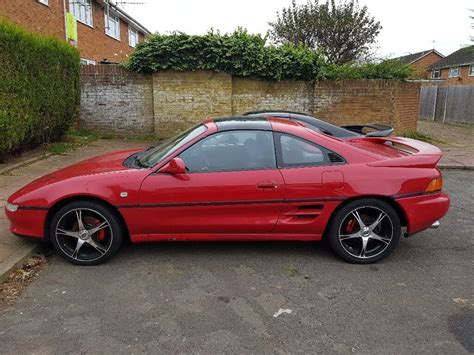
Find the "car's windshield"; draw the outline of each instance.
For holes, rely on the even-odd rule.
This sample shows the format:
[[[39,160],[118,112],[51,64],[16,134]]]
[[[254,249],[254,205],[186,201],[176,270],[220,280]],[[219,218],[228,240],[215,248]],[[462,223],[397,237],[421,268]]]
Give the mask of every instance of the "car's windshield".
[[[182,133],[159,144],[151,147],[146,150],[145,154],[141,156],[138,160],[140,164],[144,166],[149,167],[153,166],[167,156],[171,154],[180,148],[184,145],[200,135],[207,130],[206,126],[199,124]]]

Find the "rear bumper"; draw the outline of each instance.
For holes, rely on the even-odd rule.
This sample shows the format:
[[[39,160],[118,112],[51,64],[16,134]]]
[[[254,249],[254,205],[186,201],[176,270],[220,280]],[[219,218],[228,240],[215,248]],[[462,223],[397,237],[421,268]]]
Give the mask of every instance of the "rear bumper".
[[[10,211],[5,208],[5,212],[7,216],[10,221],[10,230],[14,235],[36,238],[44,238],[44,230],[45,222],[48,211],[45,209],[23,209],[19,208],[17,211],[13,212]]]
[[[408,236],[432,227],[435,222],[436,222],[446,215],[450,205],[450,198],[447,194],[441,193],[437,193],[433,194],[427,194],[418,196],[401,198],[395,200],[401,205],[408,222],[407,230]]]

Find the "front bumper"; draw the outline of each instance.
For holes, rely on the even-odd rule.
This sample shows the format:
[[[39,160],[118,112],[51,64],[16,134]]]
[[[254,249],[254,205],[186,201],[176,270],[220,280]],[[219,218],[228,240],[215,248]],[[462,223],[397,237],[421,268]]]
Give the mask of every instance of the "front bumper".
[[[432,227],[439,220],[446,215],[450,205],[450,197],[446,194],[439,192],[432,194],[426,194],[418,196],[401,198],[396,200],[400,205],[405,213],[408,223],[407,230],[407,234],[411,235]]]
[[[10,221],[10,231],[16,235],[37,238],[44,238],[44,231],[45,223],[48,211],[44,208],[32,208],[20,207],[16,212],[12,212],[5,208],[6,215]]]

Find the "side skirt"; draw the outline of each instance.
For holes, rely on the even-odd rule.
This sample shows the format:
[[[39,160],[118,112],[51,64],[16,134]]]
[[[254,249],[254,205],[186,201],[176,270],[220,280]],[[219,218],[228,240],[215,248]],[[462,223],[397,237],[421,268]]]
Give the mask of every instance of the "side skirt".
[[[167,234],[131,235],[131,240],[133,243],[152,242],[195,241],[214,241],[218,242],[229,241],[318,241],[322,239],[322,235],[308,234],[223,234],[208,234],[201,233],[197,234]]]

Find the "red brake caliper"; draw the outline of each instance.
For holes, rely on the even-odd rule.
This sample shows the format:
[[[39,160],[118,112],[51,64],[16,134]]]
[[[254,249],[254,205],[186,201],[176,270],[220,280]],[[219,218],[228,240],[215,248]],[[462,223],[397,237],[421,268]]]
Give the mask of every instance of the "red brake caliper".
[[[89,216],[84,218],[84,222],[91,228],[93,228],[101,224],[102,222],[98,219],[93,217],[89,217]],[[98,241],[102,241],[105,239],[106,235],[106,233],[104,229],[100,229],[95,235]]]
[[[353,218],[349,220],[346,226],[346,233],[351,234],[353,230],[356,223],[355,219]]]

